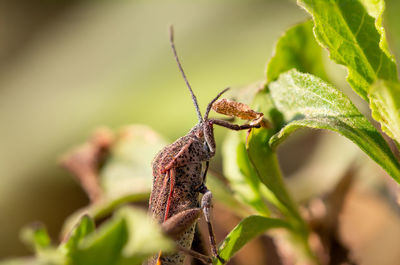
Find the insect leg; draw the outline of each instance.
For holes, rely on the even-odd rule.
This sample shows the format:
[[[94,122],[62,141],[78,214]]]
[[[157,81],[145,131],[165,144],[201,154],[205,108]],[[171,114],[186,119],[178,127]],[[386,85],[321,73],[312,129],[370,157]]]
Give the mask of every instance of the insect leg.
[[[175,178],[176,172],[175,168],[171,168],[169,171],[169,175],[170,189],[169,191],[167,203],[164,217],[164,221],[166,221],[168,218],[169,211],[173,194],[175,182]]]
[[[182,252],[195,258],[201,261],[205,264],[212,264],[212,258],[210,257],[195,251],[178,246],[177,245],[177,249]]]
[[[262,127],[258,124],[253,124],[255,125],[249,124],[245,124],[241,125],[233,124],[223,120],[217,119],[209,119],[211,120],[208,120],[214,124],[224,127],[225,127],[232,130],[242,130],[254,128],[259,128]]]
[[[187,162],[185,153],[187,153],[189,148],[191,144],[191,142],[186,143],[181,149],[178,154],[176,154],[174,158],[163,168],[161,169],[160,173],[164,173],[173,168],[185,165]]]
[[[201,201],[201,207],[203,210],[204,216],[208,226],[210,244],[211,246],[211,251],[213,256],[218,258],[222,263],[226,263],[225,262],[218,254],[217,250],[215,237],[213,227],[211,221],[211,216],[212,198],[212,194],[204,185],[204,194]]]
[[[203,182],[204,184],[206,180],[206,176],[209,168],[209,161],[206,161],[205,164],[205,171],[203,173],[203,178],[202,176]]]

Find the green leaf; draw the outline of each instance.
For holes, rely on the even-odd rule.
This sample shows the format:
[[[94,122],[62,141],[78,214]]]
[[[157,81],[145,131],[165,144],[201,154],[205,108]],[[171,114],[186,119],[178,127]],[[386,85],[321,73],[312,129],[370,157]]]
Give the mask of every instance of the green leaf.
[[[287,216],[295,219],[299,221],[301,219],[297,211],[297,207],[293,202],[288,193],[282,177],[279,165],[275,151],[270,148],[269,141],[276,131],[277,130],[253,129],[248,137],[246,149],[249,160],[254,169],[254,173],[257,177],[267,188],[268,193],[263,193],[269,201],[277,207]],[[262,90],[257,93],[252,104],[252,108],[257,111],[264,113],[269,120],[273,121],[274,127],[279,128],[283,127],[283,116],[275,106],[268,90]]]
[[[268,218],[261,216],[249,216],[241,221],[227,236],[224,240],[219,248],[219,253],[220,257],[227,261],[238,251],[246,244],[251,240],[260,235],[266,231],[270,229],[277,228],[289,228],[288,224],[283,221],[279,219]],[[218,259],[215,264],[222,264]]]
[[[267,83],[271,82],[277,79],[280,74],[294,68],[301,72],[306,72],[311,73],[327,81],[327,78],[322,59],[322,49],[316,41],[314,37],[312,29],[313,25],[313,21],[307,21],[294,26],[287,30],[278,41],[275,47],[274,55],[270,60],[267,67]]]
[[[370,89],[368,95],[370,99],[370,104],[373,118],[380,122],[382,130],[392,138],[396,140],[400,144],[400,86],[399,82],[392,82],[388,81],[378,80]]]
[[[390,81],[398,81],[396,65],[392,56],[389,55],[383,29],[381,25],[381,17],[383,10],[383,1],[362,0],[364,1],[352,0],[298,0],[299,5],[305,9],[312,15],[315,27],[314,32],[319,43],[330,51],[330,56],[334,61],[347,67],[348,71],[348,75],[347,79],[352,87],[363,99],[369,101],[367,97],[369,86],[373,84],[378,78]]]
[[[383,168],[398,182],[400,182],[400,165],[392,153],[384,139],[365,117],[361,114],[344,94],[322,80],[309,74],[304,74],[293,70],[281,75],[279,79],[269,85],[272,97],[278,109],[282,112],[287,123],[285,127],[270,139],[271,146],[274,147],[278,144],[290,134],[296,130],[303,127],[322,129],[327,129],[338,132],[355,143],[367,154]]]
[[[112,198],[108,198],[95,204],[92,204],[86,207],[80,209],[75,212],[66,219],[63,226],[61,231],[61,235],[66,235],[70,231],[79,223],[82,215],[86,214],[93,217],[96,221],[97,220],[104,218],[112,214],[114,210],[122,205],[129,203],[136,202],[142,202],[147,200],[149,196],[149,192],[144,192],[146,193],[127,194],[119,196]]]
[[[256,174],[252,172],[252,167],[248,159],[244,142],[238,132],[229,132],[226,137],[223,146],[223,158],[224,156],[223,165],[224,173],[229,182],[232,189],[235,193],[240,201],[251,206],[261,214],[265,215],[269,215],[269,211],[262,199],[260,187],[262,186]]]
[[[127,222],[128,236],[128,240],[122,251],[123,258],[131,258],[135,256],[142,257],[148,257],[157,253],[161,250],[164,252],[172,251],[174,246],[173,242],[165,237],[162,232],[160,226],[152,221],[148,214],[144,211],[130,207],[123,207],[117,213],[117,217],[123,218]]]
[[[297,208],[286,189],[280,169],[276,153],[275,151],[271,149],[268,143],[272,133],[271,131],[263,129],[256,129],[251,132],[248,139],[247,152],[250,161],[259,179],[268,189],[273,195],[268,197],[269,201],[277,207],[288,217],[297,222],[301,222],[301,218],[298,213]]]
[[[275,129],[271,129],[267,130],[262,128],[252,130],[248,138],[247,151],[249,159],[262,183],[268,188],[268,194],[264,194],[268,200],[276,206],[286,218],[287,223],[290,227],[292,236],[298,245],[302,258],[306,259],[308,263],[313,264],[317,263],[315,257],[310,249],[309,242],[309,228],[299,213],[296,205],[288,192],[285,184],[283,178],[278,161],[276,151],[270,147],[269,141],[276,131],[276,129],[283,127],[284,117],[280,111],[273,102],[270,91],[267,88],[258,92],[253,101],[252,108],[263,113],[273,122]]]
[[[27,245],[31,247],[36,251],[34,252],[38,252],[50,246],[51,240],[44,225],[40,223],[36,223],[32,225],[27,227],[23,228],[20,235],[22,241]]]
[[[44,226],[40,223],[36,223],[28,227],[23,228],[20,235],[23,242],[34,249],[35,253],[34,257],[27,258],[11,259],[0,263],[2,265],[9,265],[13,264],[18,265],[58,265],[65,264],[65,258],[63,254],[58,251],[55,247],[51,245],[51,241],[49,236]]]
[[[67,253],[68,257],[68,264],[79,265],[89,264],[104,265],[128,265],[140,264],[150,256],[157,254],[161,250],[167,252],[172,250],[173,243],[162,234],[161,229],[158,224],[154,223],[148,215],[143,211],[127,206],[118,210],[114,215],[111,220],[104,224],[94,233],[90,233],[91,225],[89,219],[83,219],[78,227],[72,233],[73,237],[67,246],[70,246]]]
[[[83,239],[76,249],[72,249],[68,254],[69,259],[67,264],[76,265],[84,265],[88,264],[105,265],[110,265],[115,264],[120,258],[121,252],[123,247],[127,241],[127,226],[125,218],[114,218],[101,226],[98,231]]]
[[[95,230],[95,225],[93,220],[90,216],[86,215],[83,215],[80,219],[73,230],[69,234],[67,239],[64,243],[60,245],[59,249],[67,255],[72,252],[77,248],[79,244],[84,238]]]
[[[363,5],[371,17],[375,18],[375,26],[380,35],[380,39],[379,46],[386,54],[388,57],[392,59],[392,61],[395,61],[394,56],[390,53],[387,42],[385,30],[382,23],[384,10],[385,10],[385,4],[384,0],[360,0],[360,1]]]

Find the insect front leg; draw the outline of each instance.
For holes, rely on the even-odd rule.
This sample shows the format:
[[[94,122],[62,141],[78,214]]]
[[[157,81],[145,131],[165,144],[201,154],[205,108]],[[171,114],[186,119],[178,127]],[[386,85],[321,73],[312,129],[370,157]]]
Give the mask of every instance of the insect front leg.
[[[203,187],[206,180],[207,173],[209,168],[209,161],[206,161],[205,164],[205,169],[203,173],[202,180],[203,180],[202,187]]]
[[[212,255],[212,256],[216,257],[223,263],[225,263],[224,259],[221,258],[218,254],[215,236],[211,220],[212,219],[211,215],[212,203],[212,195],[211,191],[207,189],[207,187],[203,184],[201,189],[200,192],[204,194],[203,195],[201,202],[201,208],[203,211],[204,217],[208,227],[209,237]]]
[[[211,120],[208,120],[214,124],[224,127],[229,129],[239,131],[237,130],[242,130],[254,128],[259,128],[262,126],[259,124],[245,124],[241,125],[233,124],[229,122],[223,120],[217,119],[209,119]]]

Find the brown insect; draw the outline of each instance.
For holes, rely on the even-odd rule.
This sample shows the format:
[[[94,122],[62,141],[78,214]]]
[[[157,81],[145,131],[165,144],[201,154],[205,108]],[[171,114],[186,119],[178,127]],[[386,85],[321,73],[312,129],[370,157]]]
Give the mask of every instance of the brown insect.
[[[176,51],[173,38],[173,28],[170,27],[170,40],[175,59],[192,97],[199,121],[187,134],[161,150],[155,157],[152,163],[153,173],[153,182],[149,205],[149,210],[155,220],[161,224],[164,232],[175,239],[177,252],[172,254],[161,253],[150,259],[147,264],[178,265],[184,264],[184,257],[188,254],[207,263],[212,263],[211,257],[201,254],[190,249],[193,240],[195,227],[198,219],[203,214],[207,223],[212,256],[221,259],[218,255],[211,220],[212,193],[206,187],[205,182],[210,159],[215,155],[216,147],[212,126],[217,125],[234,130],[241,130],[261,127],[259,124],[251,124],[237,125],[223,120],[210,118],[208,116],[213,104],[228,88],[219,93],[208,105],[204,116],[202,116],[195,96],[184,72]],[[201,199],[199,194],[203,195]]]

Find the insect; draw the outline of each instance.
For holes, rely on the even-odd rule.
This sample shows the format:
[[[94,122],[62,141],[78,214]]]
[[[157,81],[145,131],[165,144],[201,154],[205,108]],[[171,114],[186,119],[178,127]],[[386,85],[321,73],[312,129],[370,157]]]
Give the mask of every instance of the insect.
[[[173,254],[166,254],[160,253],[147,262],[151,265],[170,265],[174,264],[179,265],[184,263],[184,257],[188,254],[207,263],[212,263],[211,257],[190,250],[194,235],[195,227],[198,219],[203,214],[207,223],[212,256],[222,259],[218,256],[211,218],[212,194],[206,187],[205,182],[210,160],[215,154],[216,146],[212,126],[217,125],[234,130],[242,130],[261,127],[259,124],[251,124],[237,125],[224,120],[209,118],[208,116],[213,104],[228,88],[219,93],[208,105],[204,115],[202,116],[195,96],[182,67],[175,48],[173,30],[171,25],[170,30],[170,41],[176,62],[190,92],[198,117],[198,123],[190,130],[188,134],[178,139],[173,143],[163,148],[155,157],[152,162],[153,182],[149,205],[149,210],[153,219],[160,223],[165,233],[174,238],[178,252]]]

